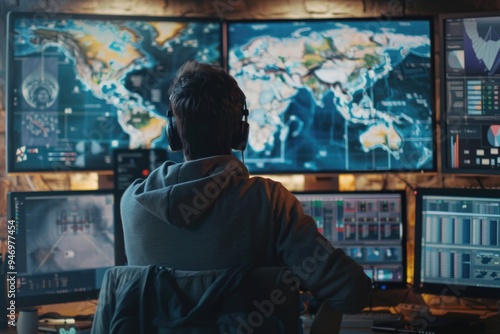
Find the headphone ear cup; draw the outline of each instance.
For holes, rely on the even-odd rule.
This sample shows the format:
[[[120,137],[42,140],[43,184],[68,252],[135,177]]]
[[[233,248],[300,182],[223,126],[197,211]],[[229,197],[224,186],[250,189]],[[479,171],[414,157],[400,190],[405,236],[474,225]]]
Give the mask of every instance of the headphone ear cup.
[[[166,129],[168,141],[169,141],[170,149],[175,152],[176,151],[182,150],[183,145],[181,140],[171,111],[169,109],[167,116],[168,120],[167,129]]]
[[[249,123],[246,121],[241,121],[239,129],[234,135],[233,137],[232,148],[239,151],[244,151],[248,142],[249,130]]]

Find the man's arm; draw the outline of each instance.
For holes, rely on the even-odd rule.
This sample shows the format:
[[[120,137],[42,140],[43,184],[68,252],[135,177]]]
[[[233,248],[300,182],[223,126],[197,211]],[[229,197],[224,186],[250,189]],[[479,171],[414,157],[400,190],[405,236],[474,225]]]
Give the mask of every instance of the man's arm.
[[[334,248],[328,240],[321,235],[312,217],[304,214],[301,203],[281,185],[276,188],[273,198],[275,207],[275,228],[277,240],[277,256],[297,277],[302,289],[310,291],[314,297],[327,301],[332,308],[345,313],[355,313],[360,311],[369,303],[372,287],[372,282],[364,272],[362,267],[340,249]]]

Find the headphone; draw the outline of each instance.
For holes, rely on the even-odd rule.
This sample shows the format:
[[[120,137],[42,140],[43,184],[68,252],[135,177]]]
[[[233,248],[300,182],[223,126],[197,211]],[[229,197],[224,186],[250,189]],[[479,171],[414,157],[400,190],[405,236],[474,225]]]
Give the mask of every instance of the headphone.
[[[167,113],[167,117],[168,121],[166,132],[170,148],[173,152],[181,150],[183,145],[179,135],[177,127],[175,123],[175,120],[173,116],[173,113],[170,108]]]
[[[241,123],[240,121],[237,131],[233,135],[231,146],[234,150],[242,151],[243,152],[247,146],[249,133],[249,125],[248,120],[249,112],[247,108],[246,102],[245,100],[243,104],[242,117]],[[170,108],[167,113],[168,124],[167,125],[166,132],[170,147],[171,151],[177,151],[182,150],[183,145],[179,135],[175,120],[173,113]]]

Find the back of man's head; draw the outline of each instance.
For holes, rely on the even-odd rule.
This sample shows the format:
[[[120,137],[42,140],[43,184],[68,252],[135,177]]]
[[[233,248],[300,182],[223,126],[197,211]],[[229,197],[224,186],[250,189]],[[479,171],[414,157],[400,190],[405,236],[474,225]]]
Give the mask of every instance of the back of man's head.
[[[185,158],[189,160],[216,155],[231,154],[232,139],[241,122],[245,100],[245,96],[233,78],[221,68],[214,66],[193,61],[189,61],[181,67],[169,90],[170,96],[170,106],[176,121],[177,128],[183,147]]]

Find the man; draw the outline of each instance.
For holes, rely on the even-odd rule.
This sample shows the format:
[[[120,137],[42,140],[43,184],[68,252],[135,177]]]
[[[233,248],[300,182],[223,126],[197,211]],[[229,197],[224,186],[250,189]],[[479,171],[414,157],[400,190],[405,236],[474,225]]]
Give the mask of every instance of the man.
[[[286,266],[294,273],[302,288],[311,291],[316,298],[329,300],[331,306],[342,312],[358,312],[367,304],[371,289],[371,282],[361,267],[339,249],[335,249],[318,231],[314,220],[303,213],[301,203],[279,183],[260,177],[249,178],[247,167],[231,154],[233,148],[241,149],[245,147],[248,131],[245,97],[234,79],[220,68],[192,61],[182,65],[170,89],[170,110],[169,139],[172,146],[182,147],[186,162],[182,163],[167,162],[152,172],[147,179],[135,181],[124,193],[121,204],[127,258],[130,265],[145,265],[154,264],[185,270],[223,269],[234,265],[251,264],[258,266]]]

